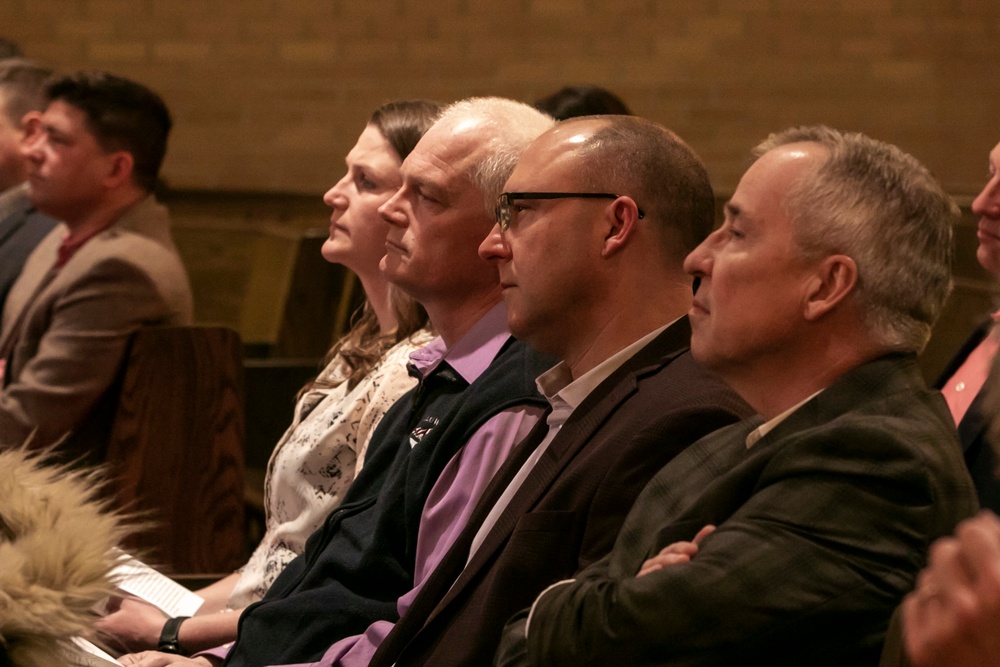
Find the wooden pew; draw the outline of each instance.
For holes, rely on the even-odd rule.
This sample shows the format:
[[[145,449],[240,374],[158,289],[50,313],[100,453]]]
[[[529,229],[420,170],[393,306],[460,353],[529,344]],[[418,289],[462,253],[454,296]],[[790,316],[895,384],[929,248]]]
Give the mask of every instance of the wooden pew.
[[[221,327],[158,327],[138,331],[132,340],[107,453],[113,488],[120,508],[138,513],[147,525],[133,534],[125,547],[165,571],[176,573],[217,573],[230,571],[245,561],[243,488],[244,482],[244,439],[242,345],[237,332]]]

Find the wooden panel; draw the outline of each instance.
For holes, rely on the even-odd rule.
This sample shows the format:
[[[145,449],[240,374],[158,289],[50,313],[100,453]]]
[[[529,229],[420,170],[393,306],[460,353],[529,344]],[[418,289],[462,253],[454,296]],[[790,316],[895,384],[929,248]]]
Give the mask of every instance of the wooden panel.
[[[281,328],[275,344],[269,355],[273,357],[304,358],[316,359],[324,357],[334,340],[348,330],[350,317],[363,301],[363,291],[355,274],[341,265],[328,263],[321,255],[321,248],[328,236],[328,231],[323,229],[304,232],[298,241],[298,250],[291,273],[286,299],[281,310]]]
[[[120,505],[147,518],[150,527],[134,534],[126,545],[166,571],[191,573],[224,572],[239,566],[244,561],[243,454],[244,439],[242,349],[239,337],[233,330],[215,327],[166,327],[141,330],[133,339],[107,455]]]

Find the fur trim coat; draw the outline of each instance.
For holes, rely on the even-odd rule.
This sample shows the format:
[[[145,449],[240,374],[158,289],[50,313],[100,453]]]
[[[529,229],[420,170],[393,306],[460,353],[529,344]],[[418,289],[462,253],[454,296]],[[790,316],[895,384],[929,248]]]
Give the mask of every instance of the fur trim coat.
[[[0,451],[0,665],[5,663],[5,652],[11,665],[18,667],[37,667],[64,664],[61,654],[68,638],[87,633],[94,617],[91,608],[112,591],[107,575],[115,563],[111,551],[121,536],[120,520],[96,497],[101,483],[95,474],[46,465],[44,459],[21,450]]]

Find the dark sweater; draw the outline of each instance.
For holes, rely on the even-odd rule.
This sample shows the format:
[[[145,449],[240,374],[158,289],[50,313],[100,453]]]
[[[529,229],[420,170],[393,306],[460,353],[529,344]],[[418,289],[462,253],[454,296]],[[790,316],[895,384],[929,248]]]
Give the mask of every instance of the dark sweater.
[[[287,566],[262,601],[248,607],[240,619],[238,639],[225,664],[234,666],[275,665],[317,661],[336,640],[361,633],[377,620],[397,620],[396,600],[413,587],[414,562],[419,522],[424,502],[444,466],[485,422],[508,407],[546,404],[535,388],[534,379],[554,363],[524,344],[510,339],[483,374],[470,385],[444,361],[388,411],[372,437],[365,464],[342,503],[307,541],[305,553]]]

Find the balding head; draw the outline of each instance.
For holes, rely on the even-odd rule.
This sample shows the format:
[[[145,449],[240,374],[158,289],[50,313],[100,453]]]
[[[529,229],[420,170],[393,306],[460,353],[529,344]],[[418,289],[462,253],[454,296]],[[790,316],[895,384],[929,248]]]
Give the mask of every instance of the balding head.
[[[627,116],[602,116],[561,122],[530,144],[507,183],[498,211],[501,222],[480,247],[481,256],[498,265],[511,330],[540,349],[566,360],[575,376],[603,360],[605,352],[613,352],[683,314],[689,306],[691,291],[681,266],[687,249],[712,229],[713,199],[707,175],[697,156],[674,134],[648,121]]]
[[[658,230],[668,262],[679,262],[711,232],[714,224],[714,195],[707,172],[701,160],[687,144],[672,132],[653,122],[635,116],[594,116],[562,122],[560,130],[570,135],[578,131],[586,137],[576,150],[579,167],[578,177],[581,189],[610,188],[612,192],[629,195],[635,199],[649,223]]]

